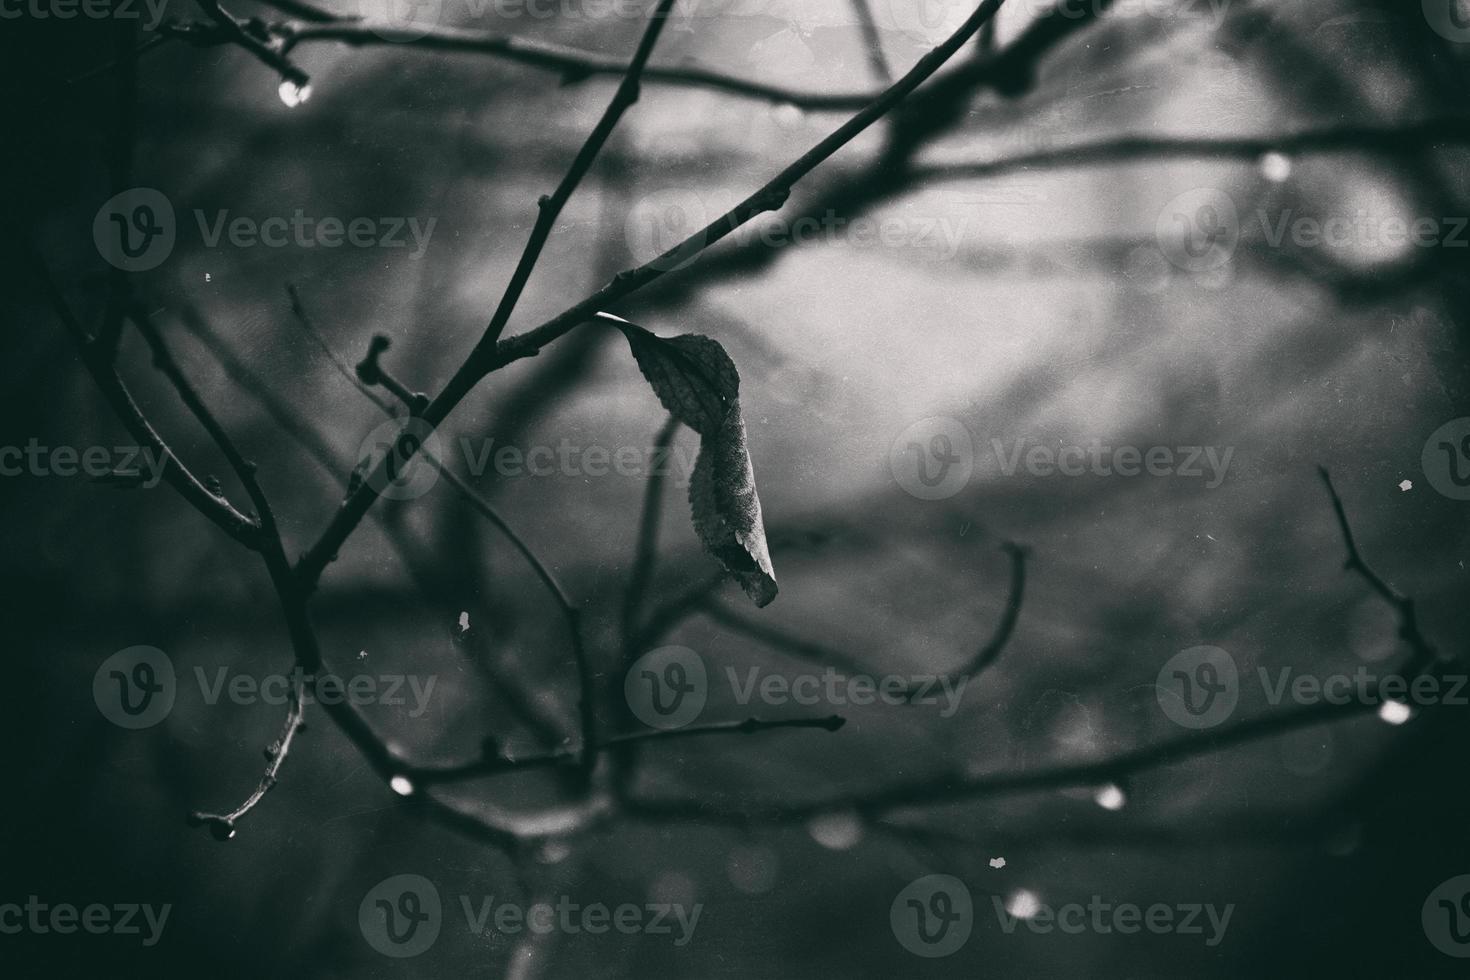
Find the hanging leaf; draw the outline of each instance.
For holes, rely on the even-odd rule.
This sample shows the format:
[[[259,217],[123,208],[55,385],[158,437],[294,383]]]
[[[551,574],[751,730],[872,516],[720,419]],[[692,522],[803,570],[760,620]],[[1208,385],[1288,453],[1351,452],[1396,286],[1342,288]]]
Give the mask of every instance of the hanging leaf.
[[[638,366],[665,408],[702,437],[689,491],[694,528],[703,546],[729,571],[757,606],[766,606],[775,598],[778,588],[771,563],[739,399],[739,372],[718,341],[693,334],[663,339],[629,322],[606,317],[624,332]]]

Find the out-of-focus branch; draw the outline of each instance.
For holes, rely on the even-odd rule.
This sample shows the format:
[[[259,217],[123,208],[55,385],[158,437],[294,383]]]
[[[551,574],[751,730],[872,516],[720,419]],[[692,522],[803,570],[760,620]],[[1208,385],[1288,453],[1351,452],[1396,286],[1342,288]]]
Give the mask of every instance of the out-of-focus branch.
[[[162,460],[162,477],[195,509],[248,549],[259,550],[261,531],[259,523],[236,508],[219,492],[206,486],[178,457],[142,413],[115,367],[111,349],[100,348],[89,336],[69,308],[47,269],[36,253],[27,251],[26,257],[42,286],[55,313],[71,337],[85,366],[115,413],[133,437]]]
[[[583,754],[581,747],[564,747],[528,755],[509,755],[493,743],[486,743],[484,757],[471,762],[441,766],[423,765],[406,767],[402,774],[425,784],[441,784],[530,769],[555,767],[578,762]],[[599,749],[660,741],[717,735],[745,735],[780,729],[815,729],[830,732],[839,731],[845,724],[844,717],[833,715],[825,717],[765,720],[752,717],[737,721],[719,722],[668,730],[651,730],[608,736],[601,741]]]
[[[1419,629],[1414,599],[1398,591],[1364,560],[1359,550],[1343,503],[1326,468],[1319,466],[1319,474],[1328,492],[1347,552],[1344,568],[1358,574],[1378,596],[1394,609],[1399,623],[1399,636],[1409,645],[1412,655],[1406,667],[1406,673],[1417,674],[1430,668],[1442,659],[1440,654]]]
[[[638,620],[658,559],[658,542],[662,512],[662,503],[666,473],[664,467],[656,467],[646,482],[633,563],[625,590],[621,611],[621,630],[625,656],[631,656],[632,640],[638,629]],[[676,437],[680,423],[671,415],[656,436],[654,445],[655,459],[664,458]]]
[[[1156,162],[1169,159],[1237,159],[1253,161],[1272,151],[1287,154],[1344,150],[1393,154],[1415,153],[1440,144],[1470,142],[1470,117],[1440,117],[1388,125],[1336,126],[1289,133],[1237,138],[1124,136],[1056,147],[970,163],[921,166],[913,168],[908,176],[917,185],[945,180],[980,179],[1041,168],[1134,162]]]
[[[882,39],[877,26],[869,0],[851,0],[861,33],[862,40],[874,74],[880,81],[886,84],[892,82],[892,71],[884,52]]]

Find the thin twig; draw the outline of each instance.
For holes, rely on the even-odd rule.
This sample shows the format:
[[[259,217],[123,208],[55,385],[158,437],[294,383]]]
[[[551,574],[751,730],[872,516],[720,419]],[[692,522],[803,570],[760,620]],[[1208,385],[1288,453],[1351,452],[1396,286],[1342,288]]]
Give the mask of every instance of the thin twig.
[[[225,40],[245,50],[262,63],[278,72],[282,78],[304,89],[310,82],[309,76],[291,61],[282,46],[267,42],[247,28],[248,22],[239,20],[225,10],[217,0],[194,0],[200,9],[214,22]],[[176,35],[191,39],[186,31]]]
[[[1357,573],[1373,591],[1395,610],[1399,623],[1399,635],[1410,647],[1412,655],[1405,672],[1417,674],[1427,669],[1440,660],[1440,655],[1419,629],[1415,601],[1392,586],[1362,558],[1342,501],[1326,468],[1319,465],[1318,472],[1328,492],[1347,552],[1344,568]]]
[[[44,263],[34,251],[27,250],[25,256],[35,273],[54,311],[72,339],[84,365],[120,420],[134,438],[159,459],[162,476],[192,507],[248,549],[259,550],[262,529],[257,520],[238,510],[222,493],[210,488],[183,463],[144,415],[116,370],[113,359],[106,350],[99,349],[70,310]]]
[[[192,825],[209,827],[216,839],[225,840],[235,837],[237,821],[254,808],[277,783],[280,771],[285,762],[296,734],[304,727],[304,710],[303,683],[299,678],[292,688],[286,720],[279,737],[266,751],[268,764],[256,789],[242,804],[228,814],[219,814],[197,811],[190,815],[189,821]]]
[[[532,274],[556,221],[626,111],[638,101],[641,77],[664,26],[673,0],[657,0],[639,44],[618,88],[600,120],[588,136],[566,173],[552,194],[539,199],[537,220],[516,267],[480,343],[493,346],[502,334]]]

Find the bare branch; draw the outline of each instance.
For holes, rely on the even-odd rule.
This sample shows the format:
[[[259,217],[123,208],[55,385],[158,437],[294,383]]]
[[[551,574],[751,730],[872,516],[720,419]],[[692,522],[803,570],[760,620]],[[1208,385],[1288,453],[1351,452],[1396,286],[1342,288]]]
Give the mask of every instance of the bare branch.
[[[114,366],[111,352],[96,345],[73,315],[38,254],[27,251],[27,256],[56,314],[72,338],[84,365],[120,420],[133,437],[162,460],[162,476],[192,507],[244,546],[256,551],[260,546],[261,529],[258,522],[237,509],[220,493],[206,486],[178,457],[142,413]]]
[[[497,342],[488,330],[442,392],[422,412],[422,418],[432,427],[439,425],[487,374],[514,361],[536,354],[541,348],[661,276],[672,267],[668,261],[677,256],[681,261],[717,242],[757,215],[781,207],[794,184],[888,113],[951,58],[1000,7],[1004,0],[983,0],[975,11],[953,35],[921,59],[903,78],[734,209],[662,256],[636,269],[619,274],[613,282],[555,318],[526,333]],[[303,585],[311,589],[377,497],[369,479],[339,509],[318,540],[296,565],[296,576]],[[385,474],[394,454],[386,454],[378,475]]]
[[[277,783],[280,771],[285,762],[296,734],[304,727],[304,704],[302,683],[299,679],[292,687],[287,717],[280,735],[265,751],[268,764],[256,789],[239,807],[227,814],[219,814],[197,811],[190,815],[189,822],[195,826],[207,826],[217,840],[226,840],[235,836],[237,822],[254,808]]]

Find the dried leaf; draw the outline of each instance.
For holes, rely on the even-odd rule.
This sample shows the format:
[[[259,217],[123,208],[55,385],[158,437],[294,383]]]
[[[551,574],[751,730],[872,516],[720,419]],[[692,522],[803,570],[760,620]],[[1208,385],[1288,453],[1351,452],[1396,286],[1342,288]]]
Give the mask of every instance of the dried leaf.
[[[676,418],[703,436],[718,430],[738,398],[739,378],[735,365],[719,343],[710,338],[696,335],[684,335],[663,339],[633,324],[620,324],[642,372],[667,410]]]
[[[702,543],[734,576],[755,604],[763,607],[774,599],[778,590],[765,536],[761,508],[746,440],[745,428],[737,399],[719,431],[703,438],[689,488],[694,526]]]
[[[700,434],[702,442],[689,490],[694,528],[704,547],[724,565],[758,607],[771,603],[778,591],[769,554],[739,400],[739,373],[719,342],[695,334],[662,339],[631,323],[618,322],[644,375],[664,406],[674,417]]]

